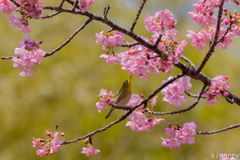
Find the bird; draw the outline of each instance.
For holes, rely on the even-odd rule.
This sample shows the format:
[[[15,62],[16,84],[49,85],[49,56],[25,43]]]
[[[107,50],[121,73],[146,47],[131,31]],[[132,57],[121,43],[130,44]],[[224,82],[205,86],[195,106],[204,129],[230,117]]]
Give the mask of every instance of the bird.
[[[131,77],[124,81],[124,83],[122,85],[122,86],[117,95],[116,100],[114,104],[118,105],[119,106],[126,106],[128,103],[131,97],[131,80],[132,76],[129,76]],[[112,106],[108,113],[106,117],[104,118],[106,119],[108,118],[114,109]]]

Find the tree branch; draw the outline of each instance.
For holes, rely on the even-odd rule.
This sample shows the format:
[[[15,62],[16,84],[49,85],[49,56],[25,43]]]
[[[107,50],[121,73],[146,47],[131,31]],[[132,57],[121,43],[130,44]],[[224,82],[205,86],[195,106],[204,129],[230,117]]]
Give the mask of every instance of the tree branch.
[[[199,131],[198,130],[196,134],[203,135],[208,135],[218,133],[225,131],[229,131],[228,130],[240,127],[240,123],[238,124],[229,126],[229,127],[218,130],[213,131],[209,131],[203,132]]]
[[[138,20],[142,10],[146,2],[146,0],[143,0],[140,6],[136,16],[134,19],[134,21],[131,26],[129,30],[132,32],[133,32],[135,26]]]
[[[85,26],[89,24],[92,20],[90,17],[85,23],[72,34],[67,40],[54,50],[50,51],[52,52],[46,53],[44,57],[47,57],[52,55],[56,52],[60,50],[60,49],[66,45],[72,40],[75,35],[77,35],[77,33],[79,33],[83,28],[84,30]]]
[[[43,16],[42,17],[41,19],[51,18],[59,14],[60,13],[62,12],[58,11],[57,12]]]
[[[217,45],[217,41],[219,33],[221,21],[223,7],[224,1],[221,1],[223,2],[219,5],[218,18],[217,22],[216,31],[214,37],[214,39],[211,44],[209,49],[204,59],[199,67],[197,68],[196,73],[197,74],[199,74],[204,67],[214,51],[215,46]]]

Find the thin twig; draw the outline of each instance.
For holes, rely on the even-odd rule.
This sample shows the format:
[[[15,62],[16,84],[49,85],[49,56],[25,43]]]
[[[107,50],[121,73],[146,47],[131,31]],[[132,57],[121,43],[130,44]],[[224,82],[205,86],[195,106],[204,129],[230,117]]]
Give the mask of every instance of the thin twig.
[[[146,110],[144,110],[144,111],[153,115],[167,115],[172,114],[170,115],[176,114],[183,113],[192,109],[198,104],[200,99],[201,99],[201,97],[204,92],[207,85],[204,85],[199,95],[197,100],[189,107],[188,108],[176,111],[171,111],[173,112],[167,111],[169,112],[157,112]]]
[[[90,17],[86,22],[73,33],[67,40],[58,47],[55,49],[48,53],[46,53],[44,57],[47,57],[52,55],[56,52],[60,50],[60,49],[66,45],[72,40],[75,35],[77,35],[77,33],[79,33],[82,29],[86,28],[84,27],[89,24],[92,20]]]
[[[14,58],[12,56],[8,57],[6,57],[2,56],[1,59],[4,60],[8,60]]]
[[[218,133],[225,131],[229,131],[228,130],[240,127],[240,123],[238,124],[229,126],[229,127],[218,130],[213,131],[209,131],[203,132],[199,131],[198,130],[196,134],[203,135],[208,135]]]
[[[79,2],[80,1],[76,0],[73,6],[72,11],[74,11],[77,7],[78,9],[78,4]],[[60,8],[60,7],[59,6],[59,8]]]
[[[42,17],[41,19],[51,18],[59,14],[60,13],[62,12],[58,11],[57,12],[43,16]]]
[[[214,51],[214,49],[217,44],[218,36],[219,36],[220,26],[221,22],[222,12],[224,1],[221,1],[223,2],[219,5],[218,18],[217,22],[216,31],[214,37],[214,39],[211,44],[209,49],[204,59],[199,67],[197,68],[196,73],[197,74],[199,74],[204,67]]]
[[[106,7],[104,7],[103,15],[104,19],[107,19],[107,15],[109,11],[110,7],[109,5]]]
[[[192,94],[186,91],[184,92],[189,96],[194,98],[198,98],[200,96]],[[207,98],[203,96],[201,98],[205,99]]]
[[[65,0],[62,0],[59,6],[59,8],[62,8],[63,4],[64,4]]]
[[[146,0],[143,0],[140,6],[136,16],[134,19],[134,20],[130,28],[130,31],[133,32],[135,26],[138,20],[140,15],[145,3],[146,3]]]
[[[231,19],[228,27],[225,31],[223,35],[217,40],[217,43],[221,42],[225,37],[227,33],[228,33],[232,26],[232,24]]]

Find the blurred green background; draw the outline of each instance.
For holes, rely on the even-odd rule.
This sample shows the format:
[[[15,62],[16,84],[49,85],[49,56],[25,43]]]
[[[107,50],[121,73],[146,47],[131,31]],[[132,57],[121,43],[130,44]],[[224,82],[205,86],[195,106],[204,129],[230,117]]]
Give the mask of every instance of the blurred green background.
[[[206,100],[202,100],[193,110],[183,114],[162,116],[165,120],[147,132],[139,133],[132,131],[129,127],[125,127],[126,121],[116,125],[106,131],[93,136],[94,148],[102,150],[98,154],[88,157],[81,153],[83,147],[87,147],[79,142],[63,146],[57,153],[42,158],[36,155],[36,149],[32,147],[32,138],[46,138],[46,130],[55,132],[55,124],[59,125],[58,131],[66,132],[63,141],[75,139],[106,125],[120,117],[124,112],[115,110],[108,120],[104,118],[108,111],[104,110],[99,114],[95,104],[100,100],[96,96],[100,87],[117,92],[124,80],[129,76],[127,72],[122,70],[120,65],[111,64],[107,65],[104,59],[98,58],[104,51],[96,43],[95,33],[108,29],[106,25],[93,21],[64,48],[50,57],[45,58],[40,65],[35,65],[33,70],[36,74],[32,77],[20,77],[20,70],[13,67],[11,60],[0,60],[0,66],[1,70],[0,75],[0,160],[28,159],[65,160],[88,159],[99,160],[103,159],[110,160],[130,160],[134,159],[149,160],[169,159],[190,160],[211,159],[211,154],[223,153],[232,154],[240,154],[239,128],[213,135],[196,135],[196,145],[183,144],[175,150],[163,147],[161,137],[166,138],[165,129],[169,122],[177,122],[181,125],[186,122],[195,121],[198,127],[197,131],[208,131],[221,129],[240,122],[239,118],[240,107],[235,104],[231,105],[221,98],[221,102],[211,107],[206,104]],[[53,18],[41,20],[30,20],[30,26],[32,30],[30,34],[33,40],[44,41],[40,48],[47,52],[56,48],[62,43],[80,26],[88,19],[84,17],[63,13]],[[153,14],[161,9],[166,8],[173,12],[178,21],[176,28],[179,32],[178,41],[186,38],[187,30],[197,30],[201,28],[188,17],[187,11],[193,11],[192,4],[197,2],[197,0],[166,1],[148,0],[135,29],[135,33],[151,38],[144,25],[144,18],[149,14]],[[233,38],[233,43],[223,52],[220,47],[216,49],[203,71],[208,76],[212,78],[217,74],[229,76],[230,90],[240,96],[239,69],[239,38]],[[141,1],[137,0],[104,0],[96,1],[91,5],[90,11],[101,16],[103,8],[109,4],[111,8],[107,17],[122,26],[129,28],[134,18]],[[14,50],[23,39],[24,33],[19,33],[19,29],[10,27],[10,21],[7,14],[1,13],[0,38],[0,56],[14,56]],[[169,75],[162,73],[158,75],[150,74],[149,80],[133,76],[132,83],[132,93],[148,95],[161,85],[162,80],[166,80]],[[179,108],[162,101],[163,96],[160,92],[157,104],[154,109],[161,112],[183,109],[191,105],[196,100],[188,97],[186,102]],[[190,45],[189,39],[187,39],[189,43],[186,47],[184,53],[189,58],[198,66],[205,56],[207,49],[200,51]],[[199,93],[203,84],[195,80],[191,80],[193,86],[190,92],[194,94]],[[59,5],[60,0],[43,1],[43,5]],[[175,67],[170,75],[173,76],[181,72]],[[236,6],[231,3],[227,7],[232,11]],[[116,48],[115,52],[119,53],[125,49]]]

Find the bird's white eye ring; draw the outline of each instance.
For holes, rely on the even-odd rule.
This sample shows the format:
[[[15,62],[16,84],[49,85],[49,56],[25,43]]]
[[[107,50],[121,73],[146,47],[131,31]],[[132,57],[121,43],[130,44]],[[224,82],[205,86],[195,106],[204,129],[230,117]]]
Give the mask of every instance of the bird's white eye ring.
[[[127,79],[124,83],[128,83]]]

